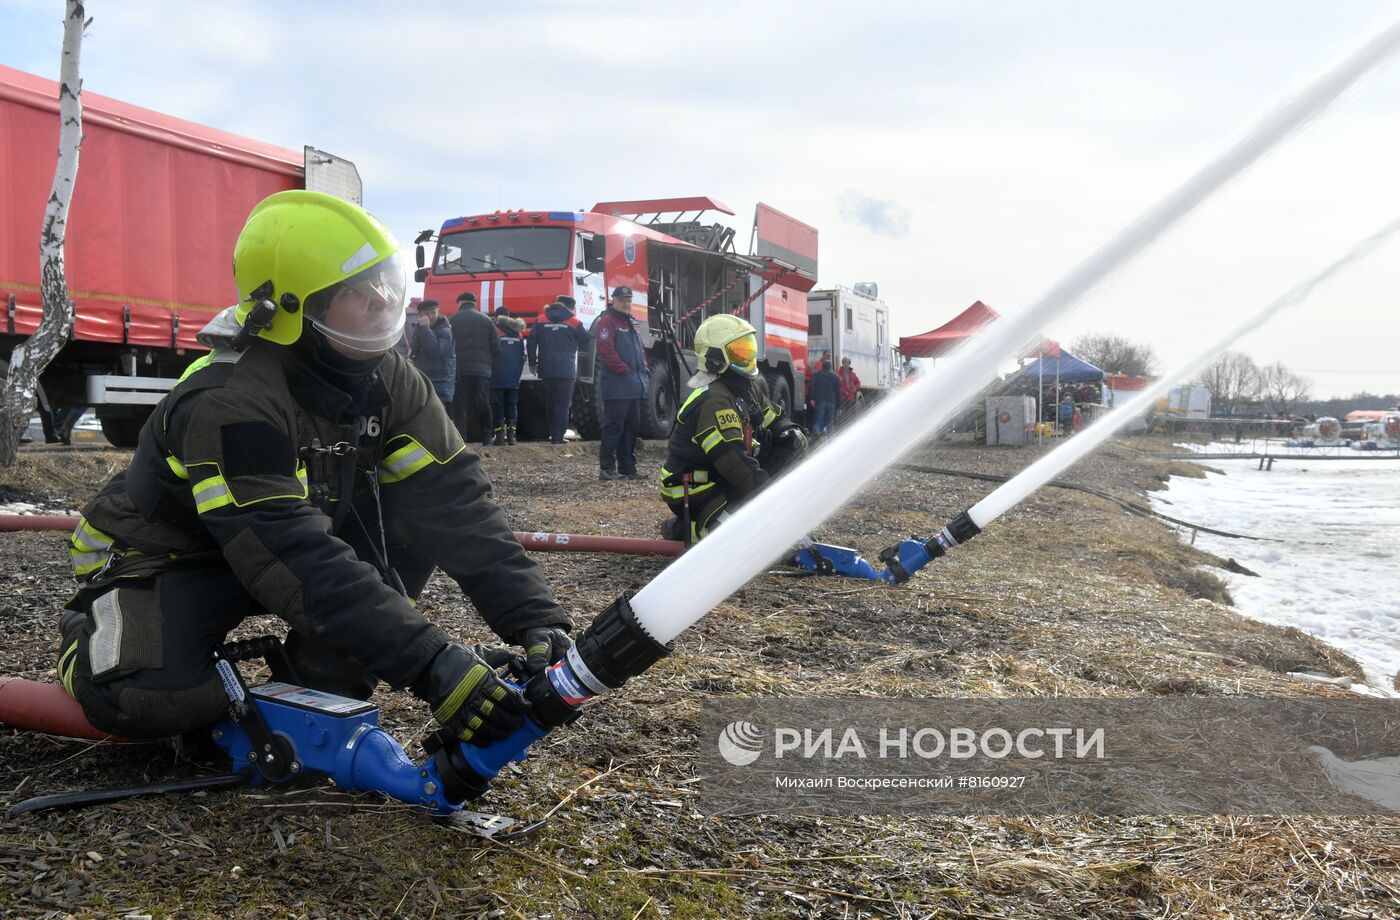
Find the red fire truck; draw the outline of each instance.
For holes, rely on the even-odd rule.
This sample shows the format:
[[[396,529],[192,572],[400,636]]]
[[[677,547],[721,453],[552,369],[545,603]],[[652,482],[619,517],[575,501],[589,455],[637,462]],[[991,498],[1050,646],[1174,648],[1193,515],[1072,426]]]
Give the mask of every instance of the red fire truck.
[[[183,369],[204,350],[194,336],[212,315],[238,297],[230,270],[234,243],[252,206],[274,191],[306,187],[359,202],[360,178],[353,164],[310,147],[297,152],[199,125],[83,90],[83,141],[68,225],[65,274],[77,310],[71,339],[40,378],[53,407],[93,406],[108,439],[116,446],[135,446],[142,423]],[[41,224],[54,170],[58,123],[58,88],[56,82],[0,65],[0,306],[0,369],[14,347],[37,329],[42,315],[39,248]]]
[[[803,405],[808,323],[806,297],[817,277],[817,230],[761,203],[757,207],[748,256],[735,251],[733,229],[705,217],[710,212],[733,216],[732,209],[707,197],[602,202],[587,211],[510,210],[450,219],[435,233],[425,230],[417,239],[418,279],[425,284],[424,297],[439,301],[445,313],[455,312],[458,294],[474,292],[479,309],[491,314],[501,305],[531,326],[557,295],[574,296],[580,321],[590,328],[606,307],[608,291],[621,284],[633,289],[633,316],[640,324],[651,367],[651,392],[642,412],[642,437],[665,438],[674,424],[677,374],[682,387],[696,363],[690,349],[696,327],[705,317],[723,312],[745,316],[759,331],[761,369],[773,398],[787,405]],[[585,439],[599,437],[601,412],[594,384],[594,356],[581,354],[573,408],[573,425]],[[536,438],[543,432],[543,400],[539,385],[526,371],[521,394],[521,433]],[[675,366],[665,332],[672,328],[684,368]],[[427,261],[424,244],[436,238],[432,261]]]

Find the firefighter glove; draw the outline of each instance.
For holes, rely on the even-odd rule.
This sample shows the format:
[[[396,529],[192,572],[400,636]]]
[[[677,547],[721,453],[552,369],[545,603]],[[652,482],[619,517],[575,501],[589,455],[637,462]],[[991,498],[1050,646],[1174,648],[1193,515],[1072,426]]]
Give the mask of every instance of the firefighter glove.
[[[799,458],[804,455],[808,447],[808,439],[806,434],[798,424],[790,424],[777,433],[777,440],[795,458]]]
[[[518,642],[525,650],[525,672],[527,677],[543,672],[550,665],[558,661],[565,655],[573,643],[565,631],[555,626],[539,626],[523,630],[518,636]]]
[[[521,726],[530,706],[518,689],[508,684],[499,677],[495,669],[519,657],[505,648],[469,647],[454,642],[443,648],[414,683],[412,690],[432,706],[434,719],[463,741],[482,747],[503,739]]]

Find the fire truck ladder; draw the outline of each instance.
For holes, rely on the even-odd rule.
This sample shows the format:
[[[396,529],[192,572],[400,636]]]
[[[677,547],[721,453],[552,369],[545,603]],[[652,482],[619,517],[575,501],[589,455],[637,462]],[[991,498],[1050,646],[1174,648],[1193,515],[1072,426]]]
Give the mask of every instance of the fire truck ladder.
[[[717,300],[722,300],[739,282],[747,280],[747,273],[736,272],[735,276],[729,283],[696,306],[680,316],[676,326],[681,327],[696,314],[703,311]],[[747,310],[747,304],[733,312],[737,313],[741,310]]]

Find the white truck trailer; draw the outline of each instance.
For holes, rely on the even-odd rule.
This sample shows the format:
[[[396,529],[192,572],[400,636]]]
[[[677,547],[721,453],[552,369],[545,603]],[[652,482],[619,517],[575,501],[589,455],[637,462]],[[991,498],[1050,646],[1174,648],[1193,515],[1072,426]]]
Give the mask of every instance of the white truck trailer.
[[[1163,406],[1159,402],[1159,412],[1172,418],[1198,420],[1211,417],[1211,392],[1208,388],[1200,386],[1181,386],[1170,389]]]
[[[849,358],[867,396],[891,390],[899,380],[890,333],[890,308],[879,298],[876,284],[856,284],[854,289],[843,287],[809,291],[807,301],[808,323],[808,366],[815,370],[824,350],[831,352],[834,370],[839,369],[842,358]]]

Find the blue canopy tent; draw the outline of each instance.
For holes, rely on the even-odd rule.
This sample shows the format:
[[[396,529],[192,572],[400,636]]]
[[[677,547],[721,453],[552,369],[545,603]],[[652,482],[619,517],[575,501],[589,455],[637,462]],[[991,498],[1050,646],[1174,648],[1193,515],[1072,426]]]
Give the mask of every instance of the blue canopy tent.
[[[1041,356],[1006,376],[1008,380],[1021,376],[1031,379],[1039,377],[1043,374],[1044,378],[1058,378],[1059,382],[1081,383],[1088,382],[1102,383],[1106,376],[1104,371],[1062,349],[1057,357]]]
[[[1003,378],[1009,382],[1020,378],[1030,381],[1035,381],[1039,419],[1054,422],[1054,416],[1049,414],[1053,408],[1046,405],[1043,400],[1046,378],[1053,379],[1056,390],[1063,383],[1102,383],[1107,375],[1099,368],[1071,354],[1056,343],[1046,341],[1025,356],[1038,353],[1034,360]]]

